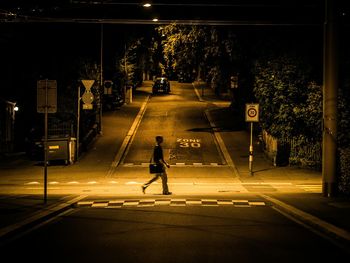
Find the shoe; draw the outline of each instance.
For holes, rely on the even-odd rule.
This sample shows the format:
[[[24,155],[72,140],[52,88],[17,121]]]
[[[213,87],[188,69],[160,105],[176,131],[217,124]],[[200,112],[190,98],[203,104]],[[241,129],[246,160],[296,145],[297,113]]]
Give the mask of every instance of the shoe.
[[[171,195],[173,193],[171,192],[167,192],[163,193],[163,195]]]
[[[145,191],[146,187],[144,186],[142,186],[142,191],[144,195],[145,193]]]

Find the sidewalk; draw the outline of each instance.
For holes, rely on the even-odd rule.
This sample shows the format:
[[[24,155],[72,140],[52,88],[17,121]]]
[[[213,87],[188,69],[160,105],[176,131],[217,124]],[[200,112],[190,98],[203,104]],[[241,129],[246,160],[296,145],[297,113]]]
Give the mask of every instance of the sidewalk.
[[[234,123],[226,121],[232,113],[229,108],[230,101],[217,99],[210,89],[206,89],[202,98],[197,83],[193,84],[197,89],[197,95],[202,102],[207,104],[208,111],[215,130],[220,136],[237,173],[237,182],[252,184],[251,190],[254,194],[254,187],[260,186],[271,189],[271,184],[276,183],[286,184],[290,183],[304,185],[321,185],[322,180],[320,172],[296,167],[274,167],[272,162],[266,159],[258,144],[258,140],[254,140],[254,164],[253,168],[254,174],[250,175],[248,167],[249,133],[241,129],[237,129]],[[319,193],[291,193],[272,192],[260,194],[258,189],[255,194],[259,194],[278,209],[303,222],[316,228],[325,233],[329,233],[342,240],[349,236],[348,242],[350,242],[350,200],[346,198],[325,198]],[[99,137],[90,151],[82,156],[77,164],[63,168],[68,171],[66,177],[73,173],[75,178],[88,178],[91,172],[91,178],[103,177],[110,168],[110,164],[115,160],[111,158],[117,154],[116,149],[120,148],[124,142],[127,135],[147,96],[146,90],[140,89],[134,96],[133,103],[122,107],[119,111],[112,112],[104,115],[103,131],[114,136]],[[50,196],[47,206],[43,204],[42,196],[36,195],[9,195],[0,197],[0,207],[2,215],[0,223],[0,241],[11,230],[11,226],[23,229],[25,223],[30,225],[44,219],[50,214],[56,214],[71,207],[72,203],[84,198],[84,195],[76,195],[64,196],[60,195]],[[29,177],[38,172],[42,173],[42,167],[29,167],[24,170]],[[62,167],[53,168],[49,170],[52,177],[63,176]],[[2,179],[11,177],[10,171],[6,170],[6,175],[2,175]],[[212,180],[206,185],[202,185],[203,189],[210,187]],[[99,168],[97,175],[94,169],[96,162]],[[135,185],[135,189],[140,192],[139,185]],[[193,171],[187,176],[193,176]],[[188,175],[183,174],[182,179]],[[204,170],[198,169],[198,173]],[[182,168],[177,169],[182,172]],[[176,185],[176,180],[172,181]],[[127,171],[126,167],[123,172]]]
[[[275,167],[272,162],[266,158],[259,144],[258,138],[253,138],[254,159],[253,164],[253,176],[249,171],[249,154],[250,136],[249,129],[238,129],[234,123],[237,118],[231,110],[227,101],[217,99],[215,95],[211,89],[206,88],[204,92],[204,96],[201,96],[201,86],[206,84],[196,82],[194,85],[199,101],[208,102],[208,113],[215,131],[219,134],[222,139],[237,172],[238,177],[242,183],[250,183],[260,185],[267,187],[272,184],[277,183],[292,183],[306,186],[310,185],[319,185],[321,191],[322,181],[322,176],[321,172],[306,168],[289,166],[281,167]],[[262,194],[261,196],[271,202],[277,207],[290,215],[308,225],[345,242],[349,244],[350,240],[350,198],[340,197],[329,198],[323,197],[321,193],[277,193]],[[232,122],[228,122],[231,118]]]
[[[99,135],[88,151],[83,153],[74,165],[66,166],[48,166],[49,179],[52,181],[69,179],[73,176],[76,181],[80,178],[89,179],[104,178],[109,169],[118,149],[120,149],[128,132],[147,97],[151,82],[146,82],[144,86],[137,89],[133,96],[133,102],[122,106],[119,110],[103,113],[102,135]],[[3,241],[9,233],[14,233],[25,230],[27,227],[45,220],[48,216],[52,216],[70,208],[72,204],[85,197],[84,195],[49,194],[46,205],[44,203],[43,194],[19,194],[9,193],[7,194],[2,192],[0,199],[0,209],[1,213],[0,228],[0,241]],[[16,180],[24,178],[31,180],[43,180],[43,167],[38,165],[36,161],[31,161],[22,154],[8,156],[0,161],[1,181],[1,186],[6,187],[16,183]],[[109,136],[103,136],[104,133]]]

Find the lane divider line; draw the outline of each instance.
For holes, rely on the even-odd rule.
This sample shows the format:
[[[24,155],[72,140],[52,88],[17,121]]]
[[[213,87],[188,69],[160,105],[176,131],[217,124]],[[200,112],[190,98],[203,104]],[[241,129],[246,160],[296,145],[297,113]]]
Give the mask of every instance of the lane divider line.
[[[227,164],[231,167],[233,171],[235,176],[238,178],[240,178],[239,172],[238,171],[232,159],[224,142],[219,132],[215,131],[215,125],[211,117],[209,110],[205,110],[204,113],[209,122],[211,127],[213,128],[213,132],[215,140],[214,140],[217,144],[218,149],[219,151],[222,155]]]
[[[199,98],[197,99],[201,102],[205,102],[204,101],[199,93],[198,89],[196,88],[194,83],[192,83],[193,87],[197,97]]]
[[[114,171],[114,170],[119,164],[123,162],[123,160],[127,154],[127,153],[132,142],[135,134],[136,134],[137,129],[139,126],[143,116],[146,110],[146,107],[149,101],[150,97],[150,95],[148,95],[141,107],[137,116],[136,117],[123,142],[112,163],[107,175],[111,175]]]
[[[211,111],[205,109],[204,114],[210,124],[211,128],[213,129],[213,133],[216,145],[220,154],[221,159],[227,163],[232,169],[234,173],[234,175],[238,178],[240,178],[238,171],[231,157],[223,140],[220,134],[220,133],[215,130],[215,125],[211,117],[210,112]],[[199,101],[202,102],[206,101],[204,100],[203,99],[199,93],[198,89],[196,88],[194,83],[192,83],[192,85],[197,96]]]

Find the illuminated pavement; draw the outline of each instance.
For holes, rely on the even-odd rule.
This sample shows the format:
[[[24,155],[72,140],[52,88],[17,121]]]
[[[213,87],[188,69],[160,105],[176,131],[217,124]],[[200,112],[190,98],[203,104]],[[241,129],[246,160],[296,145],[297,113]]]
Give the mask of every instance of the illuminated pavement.
[[[40,228],[28,230],[26,234],[7,243],[2,248],[2,255],[14,262],[25,260],[40,262],[105,262],[250,262],[274,262],[278,261],[291,262],[337,261],[347,255],[344,251],[328,240],[323,238],[280,213],[271,204],[256,196],[241,195],[238,200],[188,199],[170,199],[159,198],[155,200],[145,199],[141,202],[137,200],[111,200],[107,206],[105,199],[94,200],[94,205],[87,205],[88,201],[81,206],[71,208],[41,224]],[[123,208],[117,207],[123,203]]]
[[[147,82],[134,97],[133,103],[123,107],[118,111],[105,113],[103,119],[103,135],[99,137],[96,143],[73,165],[68,166],[56,165],[48,166],[48,190],[50,194],[112,193],[117,195],[122,194],[140,194],[140,185],[150,178],[148,171],[148,164],[154,143],[154,137],[160,133],[165,137],[164,152],[172,167],[169,171],[169,185],[175,194],[203,194],[259,192],[308,192],[321,193],[321,181],[320,174],[306,170],[288,167],[274,167],[263,159],[260,152],[255,155],[255,171],[254,176],[248,175],[246,150],[248,146],[243,143],[247,141],[245,133],[239,131],[221,132],[222,142],[218,141],[211,131],[210,127],[217,124],[207,121],[211,113],[204,114],[204,110],[228,106],[227,102],[216,102],[207,97],[201,98],[198,91],[190,84],[180,84],[172,81],[172,94],[165,96],[160,95],[148,98],[151,87],[151,82]],[[35,163],[23,160],[19,160],[13,164],[1,167],[0,194],[41,194],[43,190],[43,167]],[[156,183],[149,188],[148,193],[155,193],[160,192],[160,184]],[[222,147],[227,147],[229,156],[222,155]],[[234,160],[234,167],[228,163],[227,158]],[[139,117],[139,122],[134,121]],[[128,142],[124,139],[129,137]]]
[[[11,163],[1,164],[0,203],[2,214],[0,234],[1,240],[9,241],[8,237],[17,237],[6,250],[14,256],[18,250],[25,252],[28,260],[45,261],[45,257],[33,252],[39,249],[25,244],[37,244],[59,262],[87,261],[124,262],[220,262],[226,260],[245,262],[256,260],[270,261],[301,262],[332,258],[332,253],[340,257],[343,252],[339,249],[350,240],[350,204],[346,200],[322,198],[320,173],[294,167],[274,167],[257,151],[255,155],[254,176],[250,175],[247,168],[247,136],[245,132],[227,130],[211,132],[211,127],[220,126],[220,110],[227,106],[227,102],[214,101],[209,95],[203,98],[191,84],[172,83],[172,95],[149,97],[150,81],[134,95],[133,104],[126,105],[117,111],[104,114],[103,134],[75,164],[67,166],[59,165],[49,166],[48,187],[48,204],[43,206],[43,167],[27,160],[18,159]],[[148,172],[148,163],[154,142],[154,136],[162,134],[165,139],[164,147],[166,159],[170,160],[169,187],[173,194],[169,197],[162,196],[161,181],[156,182],[149,187],[143,196],[140,186],[151,178]],[[322,255],[318,251],[327,251]]]

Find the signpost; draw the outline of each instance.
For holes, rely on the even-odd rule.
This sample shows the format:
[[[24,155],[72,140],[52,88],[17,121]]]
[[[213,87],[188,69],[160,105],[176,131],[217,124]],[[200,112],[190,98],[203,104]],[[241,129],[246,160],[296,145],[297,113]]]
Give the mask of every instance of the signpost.
[[[85,91],[81,97],[80,90],[80,85],[78,88],[78,99],[77,118],[77,137],[76,148],[77,156],[79,156],[79,152],[80,148],[79,146],[80,142],[79,138],[80,130],[80,101],[83,101],[83,109],[86,110],[92,110],[93,106],[92,102],[94,101],[94,96],[91,91],[91,87],[92,87],[95,81],[96,80],[81,80],[82,83],[85,88]]]
[[[48,149],[47,145],[48,137],[48,113],[57,113],[57,84],[56,80],[49,80],[37,80],[37,113],[44,113],[45,119],[45,124],[44,147],[44,203],[47,204],[47,161]]]
[[[81,98],[84,104],[83,105],[83,109],[89,110],[93,109],[93,107],[92,103],[94,100],[94,96],[91,91],[91,87],[92,87],[95,81],[96,80],[82,80],[82,82],[85,88],[86,89]]]
[[[249,170],[251,175],[253,175],[253,123],[255,122],[259,122],[259,104],[246,104],[246,108],[245,115],[246,122],[250,122],[250,138],[249,157]]]

